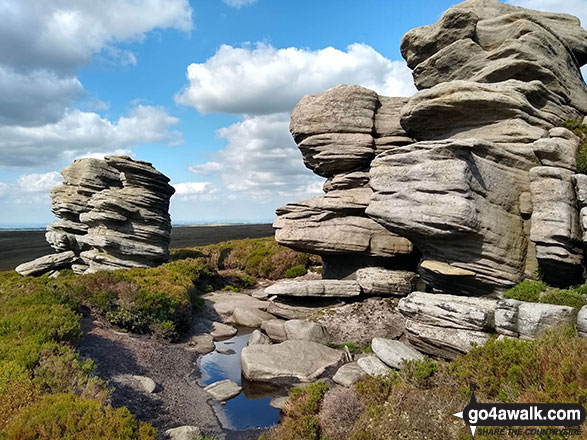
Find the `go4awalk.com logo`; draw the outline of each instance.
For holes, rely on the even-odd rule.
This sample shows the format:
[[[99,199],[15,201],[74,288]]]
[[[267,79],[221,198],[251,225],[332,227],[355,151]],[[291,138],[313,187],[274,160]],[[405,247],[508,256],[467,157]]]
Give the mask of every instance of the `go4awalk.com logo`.
[[[582,403],[567,403],[547,404],[527,403],[529,404],[481,403],[477,402],[475,395],[475,387],[472,383],[471,388],[472,393],[470,401],[462,412],[453,415],[462,418],[470,428],[473,438],[476,434],[499,435],[538,435],[542,434],[559,435],[566,437],[582,434],[580,425],[585,421],[586,413]]]

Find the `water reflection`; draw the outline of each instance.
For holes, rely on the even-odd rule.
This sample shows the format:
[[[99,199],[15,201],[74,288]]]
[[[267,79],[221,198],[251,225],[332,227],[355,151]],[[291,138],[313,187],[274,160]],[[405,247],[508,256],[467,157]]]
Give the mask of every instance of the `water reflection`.
[[[229,349],[235,352],[231,354],[222,354],[216,351],[200,357],[199,361],[200,385],[205,386],[220,380],[230,379],[243,387],[243,392],[236,397],[227,401],[225,405],[215,404],[215,409],[222,423],[226,429],[241,430],[258,427],[267,427],[277,424],[279,420],[279,411],[268,404],[274,396],[287,394],[285,389],[266,384],[247,381],[241,375],[241,368],[240,357],[242,349],[247,345],[250,333],[242,333],[227,340],[215,342],[216,350],[224,351]]]

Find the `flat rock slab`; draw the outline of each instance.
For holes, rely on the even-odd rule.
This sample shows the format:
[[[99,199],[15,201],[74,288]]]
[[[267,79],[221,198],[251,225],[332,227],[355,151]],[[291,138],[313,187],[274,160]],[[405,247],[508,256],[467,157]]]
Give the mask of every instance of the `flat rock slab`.
[[[203,389],[209,394],[216,400],[222,402],[230,399],[237,396],[243,390],[239,385],[232,381],[227,379],[213,383]]]
[[[338,297],[343,298],[360,296],[362,290],[356,280],[304,280],[302,281],[283,281],[275,284],[269,287],[265,290],[268,295],[303,297]]]
[[[526,339],[535,338],[541,335],[545,330],[559,326],[575,324],[577,314],[574,308],[567,306],[537,303],[521,302],[518,307],[517,324],[517,329],[521,338]]]
[[[323,344],[328,343],[329,339],[328,333],[324,326],[314,322],[301,320],[290,320],[285,322],[284,327],[287,340],[304,340],[317,342]]]
[[[220,340],[232,337],[237,334],[237,329],[229,325],[207,319],[200,317],[196,317],[193,321],[191,331],[195,335],[208,333],[215,340]]]
[[[371,344],[372,349],[379,359],[392,368],[400,369],[404,361],[423,360],[424,356],[415,349],[397,340],[386,339],[382,338],[374,338]]]
[[[269,302],[267,312],[279,317],[287,320],[296,319],[306,319],[315,314],[319,313],[329,307],[343,304],[340,299],[330,298],[321,299],[313,297],[306,298],[302,297],[289,298],[287,297],[281,297]]]
[[[245,294],[234,292],[223,292],[214,292],[203,295],[204,302],[204,309],[203,314],[207,317],[214,321],[222,320],[224,322],[231,322],[233,313],[236,308],[243,307],[256,308],[260,310],[266,310],[268,303],[251,297],[251,296]]]
[[[233,316],[233,321],[238,325],[246,327],[255,328],[259,328],[263,322],[268,320],[275,319],[275,316],[253,307],[238,307],[234,309]]]
[[[369,267],[357,270],[356,279],[363,291],[364,295],[381,296],[405,296],[418,288],[422,284],[417,274],[413,272],[398,270],[393,270],[377,267]]]
[[[333,381],[343,386],[348,387],[352,386],[358,381],[369,375],[359,366],[358,362],[352,362],[341,366],[333,377]]]
[[[52,254],[40,257],[32,261],[21,264],[14,269],[21,275],[24,276],[33,276],[60,269],[69,266],[78,259],[73,251],[68,251],[55,254]]]
[[[362,370],[367,374],[371,376],[384,376],[390,373],[392,370],[385,364],[375,355],[371,355],[360,358],[357,363]]]
[[[199,428],[194,426],[189,426],[187,425],[174,428],[167,430],[163,433],[163,438],[170,440],[192,440],[201,436],[201,432]]]
[[[242,373],[248,380],[283,383],[310,382],[327,375],[341,364],[343,359],[342,352],[312,341],[289,340],[279,344],[269,345],[255,345],[246,347],[242,350],[241,359]]]

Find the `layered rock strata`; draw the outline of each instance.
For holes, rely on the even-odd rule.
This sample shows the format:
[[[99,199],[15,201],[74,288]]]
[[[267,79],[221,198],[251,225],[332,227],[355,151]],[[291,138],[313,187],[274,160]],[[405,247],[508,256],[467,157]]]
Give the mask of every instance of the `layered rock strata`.
[[[51,189],[52,211],[59,219],[47,227],[46,239],[57,252],[57,256],[74,254],[74,258],[68,260],[68,267],[72,267],[76,273],[93,272],[98,270],[137,267],[152,267],[167,261],[171,224],[168,211],[170,198],[174,192],[168,178],[157,170],[149,163],[132,159],[125,156],[106,156],[104,160],[89,158],[76,160],[62,171],[63,184]],[[42,258],[18,267],[17,271],[24,275],[30,274],[29,265],[39,267],[38,274],[52,269],[41,265],[48,257]]]
[[[566,119],[582,120],[587,112],[587,89],[579,68],[587,62],[587,34],[576,17],[528,10],[492,0],[468,0],[449,9],[437,23],[412,30],[403,37],[401,48],[419,90],[412,98],[387,98],[359,86],[339,86],[318,95],[305,96],[292,112],[290,129],[308,168],[328,179],[324,186],[325,195],[277,209],[276,239],[286,246],[325,255],[326,278],[356,277],[356,269],[374,266],[392,267],[400,255],[422,256],[417,272],[432,289],[467,295],[496,294],[540,270],[548,282],[566,285],[581,281],[583,271],[584,197],[575,195],[575,188],[585,184],[576,176],[579,139],[561,125]]]

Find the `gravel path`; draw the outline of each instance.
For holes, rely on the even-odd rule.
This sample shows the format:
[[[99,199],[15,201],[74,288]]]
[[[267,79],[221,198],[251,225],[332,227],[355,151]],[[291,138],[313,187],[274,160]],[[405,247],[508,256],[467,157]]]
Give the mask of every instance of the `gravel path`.
[[[115,387],[112,397],[112,405],[116,407],[125,406],[142,421],[149,422],[161,432],[167,429],[183,425],[196,425],[205,433],[215,438],[229,440],[258,438],[260,431],[232,432],[223,430],[208,401],[209,397],[201,387],[196,384],[196,379],[193,374],[198,354],[185,348],[183,344],[172,344],[147,336],[130,335],[116,331],[100,319],[88,314],[81,319],[84,335],[79,350],[82,356],[92,358],[97,366],[98,375],[107,380]],[[139,386],[128,378],[132,375],[148,376],[158,384],[155,394],[149,394],[141,390]]]

